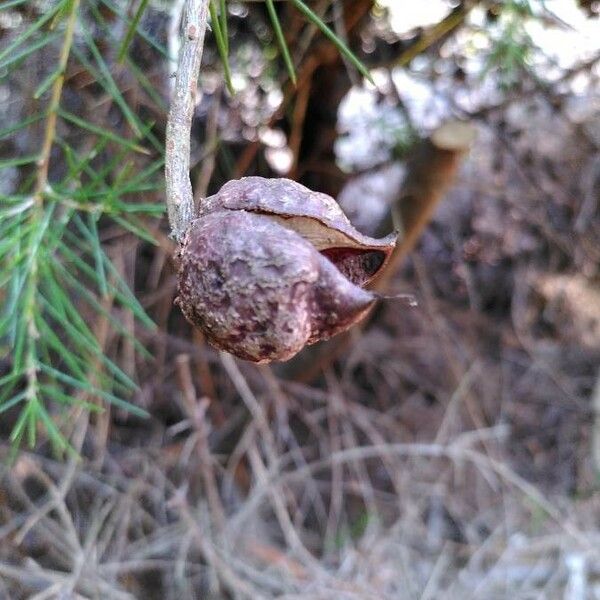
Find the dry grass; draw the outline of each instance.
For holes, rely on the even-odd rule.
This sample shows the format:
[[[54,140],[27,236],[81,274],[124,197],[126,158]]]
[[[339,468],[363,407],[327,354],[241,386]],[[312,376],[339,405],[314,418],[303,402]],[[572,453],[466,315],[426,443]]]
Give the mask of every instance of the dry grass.
[[[587,600],[600,597],[600,511],[597,404],[592,398],[600,357],[598,283],[598,145],[580,136],[581,126],[566,122],[558,155],[545,150],[541,141],[548,132],[529,121],[509,125],[488,114],[472,158],[395,285],[418,296],[418,308],[387,302],[372,327],[356,336],[347,356],[309,385],[286,378],[278,367],[255,367],[216,353],[194,337],[173,307],[174,281],[167,242],[151,250],[132,237],[115,234],[112,247],[126,277],[145,282],[138,294],[160,327],[146,342],[155,361],[136,364],[127,348],[119,349],[125,370],[143,383],[135,402],[147,408],[153,417],[142,421],[114,410],[94,419],[72,414],[73,439],[82,459],[54,458],[45,445],[4,463],[0,488],[0,598],[172,599],[225,598],[333,600],[534,599]],[[1,443],[2,458],[9,459],[8,443]],[[549,115],[540,109],[539,120],[547,124]]]
[[[534,327],[522,328],[520,314],[529,312],[520,287],[515,285],[512,320],[496,323],[483,310],[479,315],[432,294],[431,269],[425,267],[422,253],[414,262],[421,300],[419,309],[387,307],[378,324],[356,341],[343,367],[310,386],[279,378],[273,368],[255,368],[180,339],[163,337],[165,362],[137,401],[145,400],[154,417],[144,422],[114,414],[108,438],[102,426],[79,415],[73,436],[85,459],[54,460],[46,452],[24,453],[4,473],[1,499],[0,593],[9,598],[303,598],[307,599],[562,598],[573,600],[598,597],[600,566],[599,496],[588,443],[591,426],[587,390],[591,389],[595,348],[530,339]],[[200,373],[217,390],[218,401],[199,395]]]

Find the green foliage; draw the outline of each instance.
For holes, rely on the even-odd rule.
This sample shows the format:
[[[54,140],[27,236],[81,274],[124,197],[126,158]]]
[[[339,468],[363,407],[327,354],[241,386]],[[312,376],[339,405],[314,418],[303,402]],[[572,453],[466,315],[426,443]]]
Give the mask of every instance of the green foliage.
[[[293,63],[289,51],[274,4],[273,0],[266,0],[266,4],[269,15],[277,40],[281,52],[292,83],[296,84],[296,75]]]
[[[227,32],[227,21],[226,0],[211,0],[209,7],[211,19],[211,24],[220,57],[224,70],[226,84],[230,93],[234,94],[231,80],[231,68],[229,62],[229,46]],[[291,4],[310,22],[314,24],[335,46],[338,50],[366,79],[373,83],[369,70],[356,56],[339,36],[335,34],[321,18],[302,0],[290,0]],[[267,10],[283,60],[291,80],[295,85],[296,81],[295,68],[281,26],[273,0],[266,0]]]
[[[319,28],[326,37],[331,40],[341,54],[366,78],[372,83],[374,83],[367,68],[355,55],[339,37],[320,19],[318,15],[311,10],[302,0],[290,0],[299,11]]]
[[[125,282],[101,238],[101,232],[111,223],[150,243],[154,241],[147,228],[147,219],[162,216],[163,143],[153,134],[153,123],[141,116],[125,93],[132,85],[158,109],[166,112],[166,101],[131,55],[131,45],[140,44],[166,66],[167,50],[143,28],[143,17],[150,4],[147,0],[139,0],[130,16],[123,4],[109,0],[58,0],[47,3],[12,0],[0,4],[0,11],[21,11],[22,25],[8,35],[0,53],[0,83],[23,103],[15,119],[3,122],[0,138],[14,147],[0,156],[0,169],[11,176],[0,179],[11,182],[0,195],[0,415],[12,423],[12,443],[34,445],[40,435],[49,438],[57,449],[69,449],[64,430],[75,409],[101,411],[106,402],[140,416],[145,413],[129,401],[137,385],[108,353],[99,323],[111,328],[111,345],[125,338],[142,354],[147,353],[133,332],[120,322],[124,310],[134,314],[139,326],[153,328],[153,324]],[[232,93],[226,0],[210,1],[211,25],[229,89]],[[367,70],[321,19],[299,0],[292,4],[322,31],[367,78]],[[267,8],[283,60],[293,82],[297,76],[273,2],[267,2]],[[109,109],[110,118],[98,120],[87,105],[90,100]],[[82,73],[93,86],[93,93],[69,81],[73,73]],[[36,73],[36,80],[24,78],[26,72]]]
[[[496,31],[491,33],[492,41],[491,47],[483,67],[482,77],[491,71],[495,72],[501,88],[506,91],[516,86],[523,78],[523,74],[528,68],[528,62],[534,48],[533,41],[527,32],[525,25],[528,19],[534,18],[533,8],[529,0],[509,0],[503,4],[499,16]]]
[[[349,545],[355,543],[363,537],[370,526],[376,525],[379,521],[378,515],[364,510],[359,513],[354,520],[341,524],[332,538],[325,540],[326,545],[330,551],[335,549],[338,550],[343,549]]]
[[[123,62],[125,56],[128,48],[138,28],[142,16],[148,4],[148,0],[141,0],[137,10],[133,19],[129,26],[127,33],[121,45],[118,55],[118,61]]]
[[[232,95],[235,93],[231,79],[231,72],[228,54],[229,50],[229,46],[227,34],[227,22],[224,2],[220,7],[220,13],[216,12],[219,10],[216,4],[215,0],[211,0],[209,4],[209,9],[212,27],[216,42],[220,58],[224,68],[225,80],[228,90]]]
[[[32,61],[49,71],[35,90],[31,90],[32,105],[39,109],[0,131],[0,140],[29,140],[30,153],[1,160],[0,168],[17,170],[18,182],[15,193],[0,195],[0,350],[9,369],[0,379],[0,414],[17,411],[10,439],[16,446],[24,441],[33,447],[41,430],[57,449],[69,449],[63,428],[75,407],[98,412],[105,401],[142,417],[145,412],[127,400],[137,385],[107,354],[95,327],[105,321],[117,337],[128,338],[139,352],[148,354],[141,344],[121,322],[122,311],[130,311],[142,327],[155,327],[127,285],[101,242],[98,223],[110,220],[140,236],[152,241],[144,221],[149,217],[163,215],[163,202],[139,201],[162,187],[162,146],[152,133],[152,124],[143,121],[129,105],[113,76],[114,71],[92,35],[90,23],[109,36],[109,29],[96,1],[86,6],[93,18],[82,18],[83,9],[77,0],[61,0],[15,36],[0,54],[1,80],[9,89],[17,84],[22,69]],[[75,64],[93,77],[102,94],[118,112],[118,127],[97,126],[84,114],[78,115],[63,101],[64,81],[67,64]],[[124,53],[140,18],[136,15],[122,44]],[[149,85],[134,69],[129,69],[142,90]],[[58,64],[41,58],[45,52],[58,57]],[[68,137],[60,137],[67,124]]]

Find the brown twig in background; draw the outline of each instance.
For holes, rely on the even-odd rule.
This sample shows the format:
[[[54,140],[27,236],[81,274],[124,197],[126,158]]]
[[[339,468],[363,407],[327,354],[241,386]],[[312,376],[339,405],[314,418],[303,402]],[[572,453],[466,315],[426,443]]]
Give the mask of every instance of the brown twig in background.
[[[289,174],[290,179],[297,179],[297,174],[298,162],[303,135],[303,129],[307,113],[308,103],[310,96],[311,84],[311,80],[307,79],[298,87],[295,104],[293,109],[292,128],[289,138],[289,147],[292,152],[293,158],[293,164]]]
[[[298,43],[298,49],[294,61],[298,66],[296,87],[289,80],[284,89],[284,98],[279,107],[273,114],[269,121],[269,126],[273,126],[276,122],[284,117],[289,106],[296,96],[297,90],[303,90],[307,84],[310,88],[310,95],[315,94],[315,76],[319,69],[328,68],[333,69],[338,62],[343,62],[334,44],[330,40],[325,39],[311,45],[314,35],[319,30],[309,23],[306,30],[305,34]],[[343,27],[347,35],[355,31],[361,21],[369,12],[373,5],[373,0],[361,0],[347,4],[343,14],[343,22],[338,23],[338,27]],[[261,143],[257,140],[246,147],[237,160],[233,175],[234,179],[241,177],[249,171],[261,148]],[[319,16],[326,6],[317,5],[314,9]],[[296,174],[298,178],[306,169],[300,168]],[[323,165],[323,160],[316,160],[317,168]],[[310,99],[306,109],[307,113],[311,114]],[[332,82],[325,76],[328,86]],[[290,38],[294,37],[290,32]]]
[[[179,386],[182,393],[182,401],[189,420],[197,433],[197,446],[200,457],[200,469],[208,504],[213,522],[218,529],[222,529],[226,520],[224,509],[220,499],[217,480],[214,469],[214,460],[211,454],[208,442],[209,427],[206,422],[206,412],[211,400],[205,397],[199,403],[197,398],[190,365],[190,354],[179,354],[176,358],[176,368]]]
[[[433,26],[424,30],[418,37],[416,41],[412,44],[398,56],[389,61],[385,66],[390,67],[400,67],[408,64],[414,58],[418,55],[424,52],[433,45],[445,39],[453,33],[456,29],[462,25],[470,12],[478,2],[463,2],[451,11],[444,19]]]
[[[180,52],[175,84],[166,130],[165,176],[166,180],[166,200],[172,236],[177,242],[181,239],[194,213],[194,204],[191,181],[189,176],[190,154],[190,132],[195,104],[197,85],[197,80],[201,62],[204,40],[207,24],[207,17],[209,0],[187,0],[183,13],[182,36],[182,44]]]
[[[419,144],[407,165],[407,175],[403,183],[401,193],[391,212],[390,217],[383,222],[379,229],[379,233],[400,226],[402,233],[401,240],[397,245],[385,271],[377,280],[374,287],[379,290],[386,289],[405,257],[414,247],[431,218],[436,207],[454,181],[463,156],[469,149],[475,137],[475,129],[471,124],[455,121],[450,121],[437,128],[428,139]]]
[[[53,83],[50,104],[48,110],[41,153],[37,163],[36,183],[34,196],[36,203],[40,206],[48,181],[49,165],[51,152],[55,141],[58,112],[64,84],[67,64],[71,52],[79,5],[79,0],[77,0],[71,4],[58,66],[58,75]]]
[[[219,148],[219,115],[221,111],[221,103],[222,87],[215,94],[207,116],[206,127],[206,138],[203,150],[203,158],[196,181],[194,193],[194,200],[195,208],[197,208],[202,199],[208,194],[208,190],[215,168],[217,155]]]

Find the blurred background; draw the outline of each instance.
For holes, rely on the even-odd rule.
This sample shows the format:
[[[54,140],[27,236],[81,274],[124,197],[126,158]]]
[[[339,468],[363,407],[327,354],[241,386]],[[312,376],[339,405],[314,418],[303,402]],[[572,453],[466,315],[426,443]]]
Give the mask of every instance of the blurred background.
[[[401,249],[385,282],[386,296],[365,324],[347,334],[305,350],[292,362],[257,367],[211,349],[174,306],[176,271],[164,210],[163,158],[164,132],[179,43],[182,0],[4,0],[0,10],[0,598],[205,599],[247,598],[332,599],[596,599],[600,591],[600,2],[587,0],[427,0],[316,0],[307,4],[371,71],[372,84],[292,2],[273,3],[298,79],[293,86],[265,1],[215,3],[215,12],[226,18],[229,80],[212,30],[207,33],[192,133],[192,179],[196,201],[241,175],[286,176],[337,198],[357,229],[377,235],[402,227]],[[395,298],[410,293],[417,303]]]

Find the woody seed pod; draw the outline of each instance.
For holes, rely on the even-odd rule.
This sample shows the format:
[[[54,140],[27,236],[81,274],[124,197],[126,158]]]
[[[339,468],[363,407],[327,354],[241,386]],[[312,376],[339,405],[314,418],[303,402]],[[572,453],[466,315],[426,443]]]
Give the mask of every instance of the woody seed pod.
[[[377,298],[373,293],[361,288],[374,278],[385,264],[394,246],[394,235],[378,240],[362,235],[353,228],[335,201],[330,196],[312,191],[290,180],[249,177],[226,183],[218,193],[204,200],[198,217],[189,225],[179,252],[178,303],[187,319],[201,329],[211,344],[246,360],[264,362],[288,360],[306,345],[326,339],[346,329],[364,317]]]

